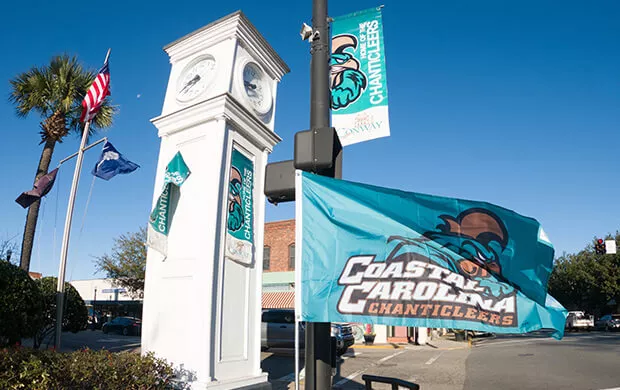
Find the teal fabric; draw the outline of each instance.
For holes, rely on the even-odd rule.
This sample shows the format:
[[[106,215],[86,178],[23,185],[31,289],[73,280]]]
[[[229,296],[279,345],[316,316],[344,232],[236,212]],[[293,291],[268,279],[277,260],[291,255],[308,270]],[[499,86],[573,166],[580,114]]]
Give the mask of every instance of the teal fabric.
[[[335,322],[344,321],[403,326],[421,326],[478,330],[499,333],[520,333],[543,329],[555,329],[554,337],[562,338],[567,311],[547,294],[546,287],[553,264],[554,249],[536,220],[489,203],[419,194],[339,180],[301,172],[302,177],[297,199],[301,203],[302,251],[301,270],[302,320],[317,322]]]

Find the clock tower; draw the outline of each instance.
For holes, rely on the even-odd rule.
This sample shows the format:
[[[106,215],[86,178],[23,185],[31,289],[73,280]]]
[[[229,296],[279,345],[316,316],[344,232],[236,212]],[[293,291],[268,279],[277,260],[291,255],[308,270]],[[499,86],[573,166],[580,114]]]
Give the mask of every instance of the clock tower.
[[[166,254],[149,248],[147,252],[142,338],[142,353],[152,352],[172,363],[183,380],[191,383],[193,389],[268,388],[267,376],[260,367],[262,274],[264,223],[264,177],[268,154],[281,139],[274,133],[275,101],[278,82],[289,71],[287,66],[242,12],[235,12],[183,37],[163,48],[170,57],[171,69],[161,115],[151,120],[161,139],[153,203],[157,201],[163,187],[166,165],[179,152],[191,173],[178,192],[171,195]]]

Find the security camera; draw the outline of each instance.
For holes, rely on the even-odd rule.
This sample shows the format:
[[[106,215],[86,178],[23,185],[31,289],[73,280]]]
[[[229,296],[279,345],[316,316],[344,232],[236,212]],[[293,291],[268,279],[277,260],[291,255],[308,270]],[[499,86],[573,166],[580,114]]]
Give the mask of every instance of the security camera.
[[[313,32],[312,27],[309,26],[305,23],[303,23],[302,26],[300,33],[302,40],[307,40],[311,38],[312,38]]]

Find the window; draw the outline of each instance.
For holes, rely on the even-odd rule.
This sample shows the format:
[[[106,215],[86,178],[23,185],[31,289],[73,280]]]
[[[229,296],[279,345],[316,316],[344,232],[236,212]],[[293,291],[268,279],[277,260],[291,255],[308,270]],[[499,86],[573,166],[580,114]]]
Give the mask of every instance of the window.
[[[270,247],[266,246],[264,246],[263,257],[263,270],[269,270],[270,268]]]
[[[289,269],[294,270],[295,268],[295,244],[291,244],[289,247]]]
[[[270,310],[262,312],[262,322],[269,323],[294,323],[294,310],[275,310]]]

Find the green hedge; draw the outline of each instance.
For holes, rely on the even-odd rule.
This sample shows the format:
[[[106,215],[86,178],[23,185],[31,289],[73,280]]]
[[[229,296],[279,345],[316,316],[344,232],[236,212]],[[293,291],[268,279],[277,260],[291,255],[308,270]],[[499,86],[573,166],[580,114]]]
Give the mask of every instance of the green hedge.
[[[36,282],[29,277],[27,272],[14,265],[0,259],[0,347],[8,345],[14,345],[24,338],[34,337],[36,333],[44,324],[43,309],[43,296]]]
[[[169,389],[173,388],[173,368],[163,360],[155,358],[151,355],[143,356],[133,353],[113,353],[103,350],[99,351],[85,350],[68,353],[34,350],[26,348],[0,349],[0,389],[7,390],[23,389],[27,390],[74,389],[78,390],[85,389],[110,390],[125,389],[132,390]]]

